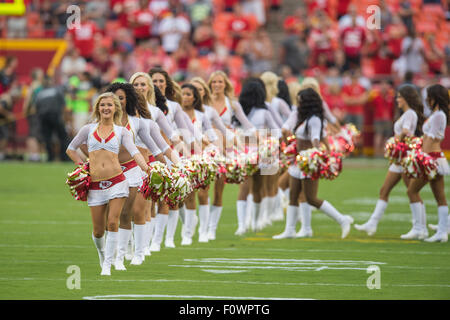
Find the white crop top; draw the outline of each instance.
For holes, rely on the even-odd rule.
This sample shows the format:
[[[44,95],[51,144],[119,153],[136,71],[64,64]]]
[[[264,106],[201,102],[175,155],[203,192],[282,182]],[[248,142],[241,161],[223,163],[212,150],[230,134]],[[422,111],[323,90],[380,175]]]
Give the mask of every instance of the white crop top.
[[[276,130],[271,132],[273,132],[275,137],[280,138],[281,136],[281,131],[278,125],[274,119],[271,112],[269,110],[260,108],[252,108],[252,109],[248,115],[248,118],[251,123],[258,129],[272,129]]]
[[[409,130],[408,131],[410,135],[414,135],[417,126],[418,118],[417,114],[416,113],[413,109],[408,109],[407,111],[403,113],[401,117],[394,123],[394,133],[397,137],[398,136],[402,133],[403,129]]]
[[[210,121],[206,115],[206,113],[196,110],[195,111],[194,109],[195,117],[192,121],[197,136],[197,132],[201,134],[205,133],[210,141],[214,141],[218,140],[218,138],[213,129]]]
[[[323,126],[321,123],[320,118],[316,116],[312,116],[312,117],[304,121],[297,129],[295,133],[297,138],[303,140],[307,140],[311,142],[311,144],[313,140],[321,140],[321,135],[320,134],[321,128],[325,130],[326,124],[326,120],[324,120]],[[306,124],[308,124],[308,129],[306,133],[306,130]],[[324,137],[323,133],[322,137]]]
[[[153,139],[150,134],[150,130],[147,123],[144,119],[131,116],[128,116],[128,122],[125,128],[132,133],[136,146],[147,149],[155,156],[161,153],[161,151],[155,143]]]
[[[132,157],[139,152],[133,141],[132,134],[127,130],[123,130],[124,127],[113,125],[113,130],[106,139],[101,138],[97,131],[99,123],[91,123],[83,126],[68,146],[67,150],[76,150],[81,144],[87,144],[88,152],[91,152],[99,150],[106,150],[118,154],[120,149],[120,145],[123,145]]]
[[[445,136],[445,132],[447,125],[447,118],[445,114],[442,110],[438,110],[438,111],[433,112],[425,122],[423,126],[423,134],[435,139],[443,140]]]

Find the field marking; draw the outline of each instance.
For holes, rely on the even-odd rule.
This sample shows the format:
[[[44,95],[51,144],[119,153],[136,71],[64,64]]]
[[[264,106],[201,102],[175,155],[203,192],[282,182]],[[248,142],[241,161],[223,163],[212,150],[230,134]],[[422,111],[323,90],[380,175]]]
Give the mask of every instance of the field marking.
[[[0,244],[0,247],[4,247],[21,248],[62,248],[60,249],[67,248],[92,248],[92,246],[72,245],[24,245],[4,244]]]
[[[249,271],[247,270],[227,270],[209,269],[202,269],[202,271],[215,274],[222,274],[239,273],[243,273]]]
[[[210,284],[214,283],[219,284],[229,284],[233,285],[237,284],[250,285],[273,285],[278,286],[282,285],[289,286],[322,286],[345,287],[366,287],[366,283],[362,284],[333,283],[292,283],[270,282],[244,281],[208,280],[200,280],[178,279],[83,279],[84,282],[139,282],[175,282],[198,283],[205,283]],[[450,288],[450,284],[387,284],[383,283],[383,287],[435,287]],[[50,278],[4,278],[0,277],[0,281],[61,281],[66,282],[67,278],[52,279]]]
[[[288,265],[303,265],[324,264],[345,265],[366,264],[370,265],[377,264],[387,264],[384,262],[364,261],[346,260],[332,260],[310,259],[279,259],[257,258],[201,258],[199,259],[184,259],[184,261],[193,262],[203,262],[210,263],[208,262],[223,263],[237,263],[235,262],[246,264],[265,264]]]
[[[91,296],[83,297],[83,299],[88,300],[109,300],[113,299],[114,300],[118,298],[170,298],[199,299],[210,299],[231,300],[231,299],[238,300],[316,300],[309,298],[289,298],[267,297],[245,297],[223,296],[215,296],[193,295],[159,295],[153,294],[149,295],[131,294],[123,294],[119,295],[113,295]]]
[[[362,197],[358,198],[351,198],[341,201],[341,203],[346,204],[367,205],[371,205],[375,206],[377,201],[379,200],[378,198],[366,197]],[[405,193],[405,196],[390,196],[389,199],[389,203],[392,204],[409,204],[409,200]],[[427,205],[436,205],[436,201],[432,199],[424,199],[424,203]]]

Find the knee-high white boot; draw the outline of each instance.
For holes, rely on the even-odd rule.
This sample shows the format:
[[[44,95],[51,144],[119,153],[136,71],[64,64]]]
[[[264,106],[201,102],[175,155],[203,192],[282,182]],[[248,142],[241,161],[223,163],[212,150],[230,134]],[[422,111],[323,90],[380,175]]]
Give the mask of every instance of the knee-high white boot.
[[[217,228],[221,215],[223,207],[221,206],[216,206],[212,205],[210,210],[210,214],[208,230],[208,240],[215,240],[216,238],[216,232]]]
[[[353,223],[353,219],[352,217],[347,215],[343,215],[332,206],[329,202],[325,200],[319,209],[333,219],[340,224],[342,231],[341,238],[343,239],[347,236],[350,231],[351,225]]]
[[[299,208],[300,207],[296,206],[289,205],[287,209],[286,216],[286,223],[284,232],[278,235],[276,235],[271,238],[276,239],[294,238],[296,235],[295,229],[297,221],[298,211],[299,213]]]
[[[447,234],[448,228],[447,224],[448,222],[448,206],[439,206],[438,209],[438,229],[436,233],[432,237],[425,239],[425,241],[430,242],[447,242],[448,240],[448,232]]]
[[[370,236],[374,235],[376,231],[379,220],[381,219],[387,207],[388,203],[382,199],[378,199],[375,207],[374,211],[369,219],[366,223],[361,225],[357,224],[355,224],[355,228],[360,231],[365,231]]]
[[[175,234],[177,226],[179,215],[179,210],[169,210],[169,213],[167,223],[167,228],[165,240],[165,247],[170,248],[175,248],[174,239]]]
[[[92,238],[98,253],[100,265],[100,267],[102,267],[105,257],[105,233],[102,237],[98,238],[95,237],[93,233],[92,235]]]
[[[210,216],[209,205],[199,205],[199,242],[203,243],[208,242],[208,224]]]
[[[238,200],[236,206],[237,212],[238,228],[234,235],[242,235],[245,233],[246,229],[245,224],[247,209],[247,201],[245,200]]]
[[[134,225],[135,247],[135,252],[133,258],[131,262],[131,265],[140,265],[144,262],[145,258],[144,250],[145,246],[146,236],[146,228],[145,224],[139,225],[141,224],[136,224]]]
[[[410,207],[412,215],[412,221],[413,225],[411,230],[406,234],[401,235],[401,239],[409,240],[413,239],[417,239],[421,240],[424,239],[423,234],[422,228],[421,224],[422,218],[421,219],[423,207],[421,202],[416,202],[414,203],[410,203]]]
[[[156,215],[155,230],[150,247],[150,251],[153,252],[159,252],[162,241],[168,220],[168,214],[161,214],[159,213]]]
[[[297,234],[296,233],[296,238],[300,238],[311,237],[313,236],[313,230],[312,232],[311,222],[312,206],[311,206],[306,202],[299,204],[299,214],[303,217],[299,220],[301,220],[301,228]]]
[[[102,268],[101,275],[105,275],[110,276],[111,274],[111,266],[113,262],[114,255],[117,248],[118,236],[118,232],[116,232],[108,231],[108,236],[106,240],[105,251],[105,259],[103,263]]]
[[[126,270],[125,266],[124,265],[124,259],[125,255],[127,252],[129,241],[131,237],[132,231],[127,229],[119,228],[118,231],[118,240],[117,253],[116,258],[114,264],[116,270]]]

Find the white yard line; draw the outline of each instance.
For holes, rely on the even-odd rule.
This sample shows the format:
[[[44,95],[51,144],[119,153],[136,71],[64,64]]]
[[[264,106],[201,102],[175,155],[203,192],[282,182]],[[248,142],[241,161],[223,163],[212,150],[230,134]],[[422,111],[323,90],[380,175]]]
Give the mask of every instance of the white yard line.
[[[194,295],[159,295],[153,294],[149,295],[131,294],[124,294],[122,295],[111,295],[95,296],[91,296],[83,297],[83,299],[88,300],[108,300],[122,298],[172,298],[195,299],[227,299],[232,300],[230,299],[237,300],[315,300],[310,298],[289,298],[267,297],[245,297],[223,296],[216,296]]]

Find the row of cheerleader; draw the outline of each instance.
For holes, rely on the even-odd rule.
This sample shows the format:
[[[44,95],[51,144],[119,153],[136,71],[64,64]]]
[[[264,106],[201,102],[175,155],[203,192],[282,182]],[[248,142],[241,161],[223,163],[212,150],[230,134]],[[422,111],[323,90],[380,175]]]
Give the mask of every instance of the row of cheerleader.
[[[126,270],[124,260],[131,260],[131,265],[141,265],[151,253],[161,251],[163,242],[165,248],[175,248],[174,238],[179,219],[181,223],[181,246],[191,245],[198,229],[198,242],[215,241],[223,206],[223,194],[227,184],[239,184],[239,192],[236,206],[237,226],[236,235],[261,230],[275,221],[286,220],[285,230],[273,239],[312,237],[311,214],[313,206],[341,225],[341,238],[347,238],[354,220],[351,216],[342,214],[329,201],[317,198],[319,179],[336,179],[341,171],[343,159],[353,151],[355,138],[359,133],[352,124],[341,126],[321,97],[318,81],[308,77],[301,83],[287,84],[272,72],[264,72],[260,78],[251,78],[244,81],[239,97],[235,99],[233,86],[223,71],[213,72],[207,82],[197,77],[179,86],[163,68],[153,68],[148,73],[138,72],[131,76],[128,83],[112,83],[97,99],[94,105],[91,122],[82,127],[67,148],[67,154],[78,166],[68,177],[66,181],[74,198],[87,202],[91,212],[93,227],[92,238],[98,253],[102,275],[111,275],[111,268]],[[434,108],[434,114],[423,124],[423,107],[409,100],[410,89],[399,89],[397,101],[404,114],[395,124],[395,136],[386,147],[388,157],[392,163],[374,213],[367,224],[354,226],[372,236],[387,205],[389,191],[402,177],[407,185],[413,216],[413,229],[402,238],[447,241],[448,208],[445,200],[443,176],[450,173],[447,161],[442,156],[439,142],[443,139],[448,116],[448,91],[436,84],[428,89],[428,104]],[[439,221],[436,234],[429,239],[423,226],[425,213],[419,191],[429,181],[438,203]],[[411,113],[416,114],[414,127],[410,122]],[[414,136],[419,137],[424,133],[420,141],[411,142]],[[283,202],[287,202],[286,216],[283,211]],[[300,231],[296,232],[297,221],[301,221]],[[209,188],[213,188],[213,200],[209,196]]]

